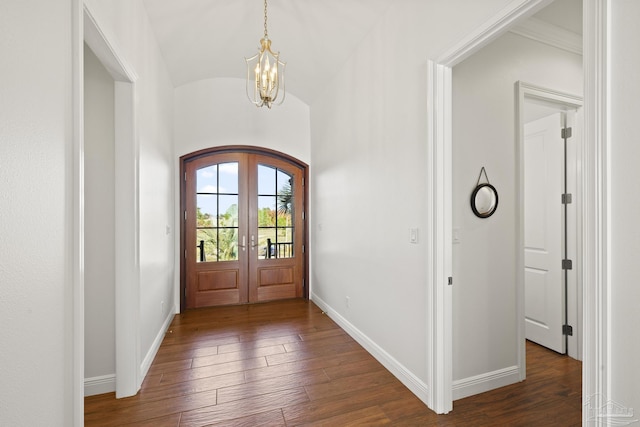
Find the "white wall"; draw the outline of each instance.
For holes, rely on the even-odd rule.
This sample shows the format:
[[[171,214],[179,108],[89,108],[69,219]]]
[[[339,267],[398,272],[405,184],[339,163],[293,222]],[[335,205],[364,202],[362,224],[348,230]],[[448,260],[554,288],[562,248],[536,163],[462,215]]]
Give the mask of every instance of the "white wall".
[[[85,394],[97,394],[115,391],[115,273],[115,170],[114,80],[91,50],[85,44],[84,55],[84,83],[85,97],[84,120],[85,219],[85,378],[104,383],[95,377],[112,376],[105,387],[86,389]]]
[[[72,214],[72,77],[71,1],[27,0],[3,0],[0,4],[0,51],[3,57],[0,72],[0,318],[3,326],[0,330],[0,364],[2,371],[0,382],[0,424],[8,426],[68,426],[73,424],[73,344],[71,264]]]
[[[511,33],[507,33],[453,69],[453,228],[459,228],[460,243],[453,246],[454,267],[453,310],[454,319],[453,352],[454,356],[453,373],[454,382],[504,369],[512,368],[518,364],[517,355],[516,280],[517,240],[516,145],[514,84],[518,80],[580,96],[583,92],[582,57]],[[469,199],[484,165],[491,183],[499,193],[499,204],[496,213],[488,219],[477,218],[471,211]],[[510,382],[519,380],[515,374]]]
[[[358,335],[374,352],[424,399],[427,379],[427,274],[426,219],[427,173],[425,169],[427,150],[427,98],[426,93],[427,59],[436,57],[509,2],[500,0],[477,2],[440,0],[394,3],[334,79],[326,84],[326,90],[311,105],[312,143],[311,198],[313,203],[312,218],[313,299],[322,304],[331,315]],[[419,243],[409,243],[409,228],[419,228]],[[350,296],[350,308],[346,304],[346,296]]]
[[[153,32],[149,24],[143,2],[139,0],[118,0],[112,1],[86,0],[99,26],[138,76],[135,84],[136,108],[136,129],[139,142],[138,174],[139,184],[139,228],[140,298],[140,357],[143,373],[150,363],[155,350],[163,338],[164,328],[176,310],[176,302],[174,298],[174,196],[173,117],[173,88]]]
[[[176,158],[206,148],[228,145],[249,145],[272,149],[288,154],[308,164],[310,163],[310,140],[309,107],[290,92],[281,106],[275,106],[270,110],[266,108],[258,108],[251,104],[246,96],[245,79],[219,78],[198,81],[178,87],[175,91],[175,131],[174,136]]]
[[[611,137],[610,141],[611,153],[611,269],[611,346],[612,386],[609,398],[628,408],[634,409],[634,419],[638,419],[640,414],[640,340],[637,335],[640,324],[640,264],[638,260],[640,253],[640,229],[638,223],[640,216],[640,199],[637,194],[640,181],[640,169],[637,164],[640,159],[640,132],[638,128],[640,81],[637,76],[640,65],[640,51],[637,44],[640,39],[640,28],[637,21],[640,16],[640,3],[635,0],[615,0],[610,2],[612,7],[611,92]]]

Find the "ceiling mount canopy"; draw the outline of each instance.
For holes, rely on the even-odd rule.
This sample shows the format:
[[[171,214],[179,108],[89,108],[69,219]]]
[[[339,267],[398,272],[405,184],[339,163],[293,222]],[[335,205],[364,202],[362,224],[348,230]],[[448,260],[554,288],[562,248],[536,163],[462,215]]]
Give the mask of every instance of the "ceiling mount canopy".
[[[270,108],[274,105],[280,105],[284,101],[285,95],[284,73],[286,64],[279,59],[279,52],[274,54],[271,48],[271,41],[268,36],[267,23],[267,0],[264,0],[264,36],[260,41],[260,47],[258,53],[250,58],[245,58],[247,65],[247,71],[246,92],[249,99],[252,103],[258,107],[266,106]]]

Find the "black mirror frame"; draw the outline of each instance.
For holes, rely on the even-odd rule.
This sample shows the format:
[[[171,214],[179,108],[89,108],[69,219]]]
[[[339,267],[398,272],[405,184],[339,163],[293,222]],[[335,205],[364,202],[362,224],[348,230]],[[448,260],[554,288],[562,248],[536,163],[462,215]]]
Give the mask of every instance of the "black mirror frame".
[[[491,184],[487,183],[478,184],[474,190],[471,195],[470,202],[472,211],[477,217],[482,218],[487,218],[494,214],[497,209],[498,205],[498,199],[499,201],[497,190]],[[495,203],[492,210],[486,213],[480,213],[477,209],[475,203],[475,198],[477,194],[481,189],[487,187],[493,192],[495,199]]]

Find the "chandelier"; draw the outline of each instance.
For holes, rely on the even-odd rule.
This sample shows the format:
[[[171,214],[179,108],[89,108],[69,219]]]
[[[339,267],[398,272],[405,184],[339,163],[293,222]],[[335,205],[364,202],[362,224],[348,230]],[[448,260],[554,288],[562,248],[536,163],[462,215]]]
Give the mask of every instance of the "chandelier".
[[[264,36],[260,41],[260,47],[258,53],[250,58],[245,58],[247,65],[247,75],[246,90],[249,100],[258,107],[266,106],[270,108],[274,105],[281,105],[285,96],[284,74],[286,63],[279,60],[279,52],[274,54],[271,48],[271,41],[268,37],[267,24],[267,0],[264,0]]]

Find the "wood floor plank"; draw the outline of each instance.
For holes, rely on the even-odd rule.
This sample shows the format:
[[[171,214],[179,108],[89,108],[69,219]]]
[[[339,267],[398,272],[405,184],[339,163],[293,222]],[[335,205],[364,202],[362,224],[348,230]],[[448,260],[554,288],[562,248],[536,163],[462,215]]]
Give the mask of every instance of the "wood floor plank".
[[[383,411],[378,406],[374,406],[358,410],[349,412],[331,417],[329,418],[305,424],[305,426],[314,427],[328,427],[339,426],[343,427],[360,426],[374,426],[391,425],[391,420],[388,419]]]
[[[167,416],[186,411],[195,410],[216,404],[217,389],[213,391],[191,394],[186,397],[171,398],[146,402],[142,405],[133,405],[116,408],[106,413],[104,411],[99,413],[85,412],[85,426],[98,426],[102,427],[122,425],[126,423],[146,421],[155,418]]]
[[[165,417],[155,418],[147,420],[125,424],[126,427],[178,427],[181,417],[181,413],[177,413]]]
[[[378,372],[385,369],[379,362],[371,357],[372,358],[325,368],[325,373],[332,379],[337,379],[376,371]]]
[[[335,397],[347,393],[356,393],[364,389],[375,388],[392,383],[398,380],[387,371],[378,371],[365,374],[361,374],[349,377],[342,378],[325,382],[312,384],[305,387],[307,393],[312,401],[330,397]]]
[[[343,414],[373,406],[377,406],[388,401],[393,400],[402,399],[403,395],[409,391],[401,384],[397,381],[396,383],[388,384],[381,387],[362,390],[357,393],[348,393],[348,391],[335,396],[331,396],[321,399],[295,405],[283,408],[283,412],[287,425],[299,425],[316,422]],[[425,411],[430,411],[424,406]]]
[[[317,369],[340,365],[365,360],[371,357],[363,348],[334,356],[327,356],[302,360],[293,362],[279,364],[263,368],[253,369],[246,372],[247,381],[253,381],[258,379],[271,378],[288,374],[307,371],[312,371]]]
[[[181,382],[173,383],[146,388],[140,391],[137,396],[139,402],[145,402],[154,400],[158,400],[169,397],[188,396],[192,394],[208,391],[218,390],[222,388],[240,385],[245,383],[244,372],[235,372],[230,373]]]
[[[341,342],[337,344],[325,343],[325,345],[310,347],[312,348],[301,348],[296,351],[288,351],[284,353],[266,356],[267,364],[271,366],[295,362],[312,359],[317,359],[321,357],[335,357],[347,353],[357,352],[362,350],[360,346],[352,341],[350,342]]]
[[[223,403],[263,394],[267,394],[271,392],[325,383],[329,381],[329,379],[321,368],[315,371],[292,374],[256,381],[246,383],[218,389],[218,403]]]
[[[262,347],[267,347],[277,345],[283,345],[289,343],[300,341],[300,336],[293,334],[295,335],[285,335],[276,337],[255,339],[255,341],[247,341],[223,345],[218,346],[218,351],[220,354],[224,353],[233,352],[250,351]]]
[[[347,335],[339,335],[337,336],[332,336],[321,340],[301,341],[283,344],[286,352],[292,352],[308,350],[313,351],[321,351],[329,346],[333,346],[338,345],[356,347],[360,346],[352,338]]]
[[[255,396],[249,397],[240,401],[234,401],[210,406],[183,412],[180,424],[181,427],[199,427],[218,422],[226,421],[260,413],[267,412],[308,401],[308,398],[303,388],[301,387]]]
[[[348,340],[352,340],[353,339],[340,328],[329,329],[320,331],[303,334],[299,334],[302,341],[309,341],[320,340],[328,338],[337,336],[342,337]]]
[[[279,409],[263,413],[256,414],[243,417],[209,424],[205,427],[286,427],[282,411]]]
[[[286,352],[284,346],[280,345],[273,345],[275,346],[259,347],[236,352],[225,352],[214,355],[201,357],[195,357],[193,360],[192,367],[195,368],[249,359],[270,356],[278,354],[282,354]]]
[[[226,373],[241,372],[249,369],[253,369],[261,367],[266,367],[267,363],[265,357],[258,357],[260,358],[255,358],[236,361],[201,367],[195,367],[189,370],[164,373],[160,384],[169,384],[179,382],[183,382],[221,375]]]
[[[143,426],[166,427],[187,426],[290,426],[301,425],[330,426],[383,425],[406,426],[577,426],[581,424],[581,363],[527,341],[527,379],[522,382],[454,402],[454,410],[446,415],[438,415],[430,410],[376,360],[309,300],[291,300],[252,305],[190,310],[175,317],[138,395],[116,400],[114,393],[85,398],[85,426]]]
[[[148,372],[148,375],[152,375],[161,374],[165,372],[169,372],[181,370],[187,370],[191,368],[193,364],[193,359],[189,358],[190,359],[185,359],[163,362],[157,363],[153,363]]]

